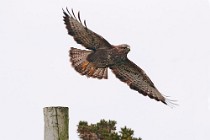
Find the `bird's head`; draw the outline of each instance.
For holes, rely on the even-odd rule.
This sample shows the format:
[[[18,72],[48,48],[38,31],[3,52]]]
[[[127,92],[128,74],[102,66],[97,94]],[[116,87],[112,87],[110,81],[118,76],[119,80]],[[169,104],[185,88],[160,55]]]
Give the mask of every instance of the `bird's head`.
[[[123,44],[116,46],[118,52],[123,54],[127,54],[130,50],[130,46],[126,44]]]

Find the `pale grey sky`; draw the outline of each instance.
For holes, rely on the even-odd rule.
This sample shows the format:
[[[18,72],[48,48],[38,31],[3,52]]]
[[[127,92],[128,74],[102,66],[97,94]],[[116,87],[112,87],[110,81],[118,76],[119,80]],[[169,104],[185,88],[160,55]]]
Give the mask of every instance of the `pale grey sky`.
[[[101,119],[110,119],[118,121],[117,128],[125,126],[134,129],[136,137],[140,136],[145,140],[197,140],[199,139],[206,140],[210,139],[210,63],[210,9],[208,0],[178,0],[174,1],[162,0],[123,0],[100,0],[102,1],[94,0],[44,0],[46,1],[36,0],[31,1],[25,0],[8,0],[0,2],[0,86],[0,108],[1,112],[0,119],[0,139],[5,140],[19,139],[24,140],[34,140],[43,139],[44,126],[42,108],[46,106],[68,106],[70,109],[70,139],[75,140],[79,139],[76,132],[76,126],[80,120],[85,120],[91,123],[95,123]],[[133,61],[143,69],[149,76],[161,92],[166,95],[171,96],[170,98],[178,100],[179,106],[172,109],[160,103],[143,96],[132,90],[125,84],[121,82],[109,71],[109,80],[99,80],[79,75],[71,66],[68,55],[69,47],[74,47],[83,48],[74,42],[72,38],[68,35],[62,20],[63,13],[61,9],[67,7],[75,11],[80,11],[82,19],[86,19],[89,28],[101,35],[113,44],[120,44],[125,43],[131,45],[131,51],[128,56]]]

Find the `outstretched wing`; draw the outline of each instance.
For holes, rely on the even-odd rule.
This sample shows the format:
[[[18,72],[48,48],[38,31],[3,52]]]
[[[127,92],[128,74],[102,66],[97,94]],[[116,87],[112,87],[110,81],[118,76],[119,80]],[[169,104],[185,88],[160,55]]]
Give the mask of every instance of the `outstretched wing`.
[[[64,16],[64,20],[66,27],[68,31],[68,34],[74,37],[74,38],[77,43],[82,45],[88,49],[93,50],[95,50],[99,48],[110,48],[113,46],[101,36],[88,29],[86,25],[86,21],[84,21],[84,26],[82,23],[80,18],[80,14],[78,11],[78,20],[76,17],[72,9],[72,14],[66,9],[67,12],[66,13],[63,9]]]
[[[130,86],[130,88],[135,90],[142,94],[158,101],[160,101],[164,103],[164,104],[168,104],[170,101],[163,96],[156,88],[153,83],[143,70],[140,68],[135,64],[129,60],[127,59],[125,62],[115,65],[111,67],[112,71],[116,76],[118,78],[122,81],[126,83]]]

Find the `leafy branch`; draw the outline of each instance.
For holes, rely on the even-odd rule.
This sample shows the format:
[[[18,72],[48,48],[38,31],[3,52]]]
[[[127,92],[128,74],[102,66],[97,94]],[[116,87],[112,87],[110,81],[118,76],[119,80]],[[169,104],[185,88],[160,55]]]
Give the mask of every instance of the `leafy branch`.
[[[110,121],[101,120],[99,123],[95,124],[90,124],[90,125],[85,121],[80,121],[78,127],[77,132],[79,133],[79,137],[83,140],[143,140],[140,138],[135,138],[133,137],[134,133],[134,131],[130,129],[125,126],[125,127],[120,129],[122,130],[118,133],[116,131],[116,121],[108,120]]]

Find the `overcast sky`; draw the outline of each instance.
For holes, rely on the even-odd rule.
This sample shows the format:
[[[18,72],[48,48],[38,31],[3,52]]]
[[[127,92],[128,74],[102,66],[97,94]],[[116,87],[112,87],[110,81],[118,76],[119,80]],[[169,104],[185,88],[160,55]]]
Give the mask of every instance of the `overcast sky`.
[[[0,119],[0,140],[39,140],[43,139],[44,131],[43,108],[47,106],[66,106],[70,108],[70,140],[79,140],[76,131],[76,126],[80,120],[85,120],[91,123],[95,123],[101,119],[110,119],[118,121],[117,128],[125,126],[134,129],[136,137],[141,137],[145,140],[210,140],[210,134],[210,24],[210,7],[208,0],[178,0],[174,1],[164,0],[114,0],[41,0],[9,0],[0,2],[0,108],[1,112]],[[127,85],[121,82],[109,71],[109,80],[99,80],[82,76],[73,69],[69,61],[68,52],[70,47],[84,48],[79,45],[68,35],[63,22],[63,17],[62,8],[67,7],[81,12],[81,18],[87,20],[87,26],[92,30],[103,36],[111,43],[115,45],[125,43],[131,45],[131,51],[128,57],[143,69],[147,73],[161,93],[170,96],[170,99],[177,99],[179,105],[173,109],[161,103],[144,96],[135,91],[131,90]]]

